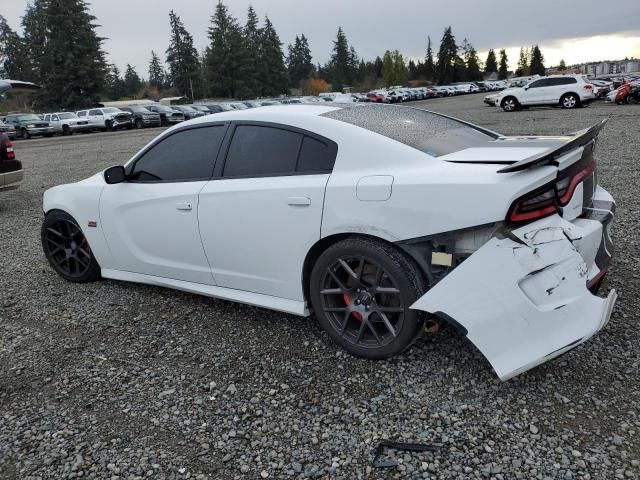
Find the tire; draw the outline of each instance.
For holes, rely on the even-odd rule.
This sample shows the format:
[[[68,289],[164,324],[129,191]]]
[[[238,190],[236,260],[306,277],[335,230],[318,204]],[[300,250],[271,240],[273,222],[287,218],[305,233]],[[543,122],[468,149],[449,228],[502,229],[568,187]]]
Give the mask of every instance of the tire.
[[[513,96],[509,96],[504,98],[501,102],[501,106],[505,112],[512,112],[518,110],[520,107],[518,100],[514,97]]]
[[[74,218],[65,212],[55,209],[46,215],[41,228],[41,240],[44,254],[52,268],[65,280],[76,283],[85,283],[97,280],[100,276],[100,267],[92,252],[84,234]]]
[[[560,101],[560,105],[565,109],[571,109],[576,108],[580,106],[580,99],[576,94],[572,93],[567,93],[561,97]]]
[[[139,118],[135,120],[135,128],[138,129],[142,129],[143,127],[143,123],[141,119]]]
[[[105,123],[106,130],[109,131],[114,131],[114,129],[113,122],[111,120],[107,120]]]
[[[25,128],[24,127],[21,131],[21,138],[25,140],[27,140],[31,138],[31,136],[27,129]]]
[[[309,287],[311,303],[317,319],[332,340],[352,355],[368,359],[385,359],[401,353],[413,344],[421,332],[423,321],[423,313],[408,308],[426,291],[426,284],[417,266],[399,250],[392,246],[371,239],[351,238],[336,243],[323,252],[313,266]],[[344,264],[351,269],[351,276]],[[358,275],[357,280],[352,274]]]
[[[63,136],[67,136],[72,134],[72,132],[69,127],[68,125],[63,125],[62,130],[62,134]]]

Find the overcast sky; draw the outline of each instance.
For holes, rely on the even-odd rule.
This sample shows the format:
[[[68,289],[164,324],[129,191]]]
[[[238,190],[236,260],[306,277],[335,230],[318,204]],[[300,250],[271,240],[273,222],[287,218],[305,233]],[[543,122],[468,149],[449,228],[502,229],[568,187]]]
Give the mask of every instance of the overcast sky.
[[[615,59],[640,55],[640,0],[620,0],[608,3],[597,0],[398,0],[391,2],[384,0],[226,0],[231,13],[244,24],[248,5],[252,4],[261,18],[267,13],[279,34],[286,54],[286,45],[292,42],[297,34],[303,33],[308,37],[315,63],[328,60],[338,26],[342,26],[349,40],[361,57],[371,59],[389,49],[398,49],[406,56],[416,59],[424,57],[427,35],[431,37],[436,52],[445,26],[451,25],[458,44],[466,37],[481,53],[484,61],[488,48],[507,48],[511,67],[515,68],[519,46],[541,45],[547,66],[557,64],[562,57],[568,64],[603,59]],[[104,44],[109,60],[122,68],[129,62],[146,78],[151,49],[155,50],[163,59],[169,36],[168,11],[173,8],[194,37],[197,49],[201,50],[208,44],[207,29],[217,0],[90,0],[91,9],[100,24],[99,34],[107,38]],[[2,7],[0,11],[17,30],[28,0],[0,0]]]

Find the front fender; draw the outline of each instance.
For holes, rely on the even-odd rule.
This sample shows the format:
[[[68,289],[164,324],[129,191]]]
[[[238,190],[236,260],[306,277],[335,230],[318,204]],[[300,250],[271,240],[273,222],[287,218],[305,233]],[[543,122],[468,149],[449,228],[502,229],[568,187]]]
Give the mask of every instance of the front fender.
[[[617,295],[613,289],[606,299],[592,295],[587,288],[590,270],[578,249],[583,235],[590,236],[590,232],[582,231],[581,225],[566,221],[556,215],[509,232],[502,238],[494,237],[485,244],[411,306],[442,318],[451,319],[466,330],[468,337],[489,361],[501,380],[506,380],[549,360],[584,342],[602,328],[609,320]]]

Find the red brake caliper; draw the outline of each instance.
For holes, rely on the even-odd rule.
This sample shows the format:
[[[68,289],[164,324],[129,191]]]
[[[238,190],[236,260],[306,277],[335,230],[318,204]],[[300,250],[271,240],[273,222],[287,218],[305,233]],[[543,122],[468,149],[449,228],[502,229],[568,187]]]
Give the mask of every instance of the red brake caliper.
[[[344,292],[343,296],[343,300],[347,306],[351,305],[352,302],[350,296]],[[363,318],[360,312],[352,312],[353,316],[359,321],[363,321]]]

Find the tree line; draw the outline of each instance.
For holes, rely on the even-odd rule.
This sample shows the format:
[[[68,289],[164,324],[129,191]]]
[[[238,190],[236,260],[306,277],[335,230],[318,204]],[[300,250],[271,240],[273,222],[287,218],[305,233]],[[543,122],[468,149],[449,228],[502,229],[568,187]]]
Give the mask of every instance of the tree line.
[[[361,59],[354,46],[349,43],[346,33],[339,26],[329,60],[323,64],[314,64],[307,37],[301,32],[285,50],[276,30],[267,15],[261,22],[253,8],[249,6],[244,24],[231,15],[226,5],[220,0],[215,6],[208,30],[208,45],[199,52],[191,35],[180,18],[173,10],[169,12],[169,46],[164,53],[164,63],[157,51],[151,51],[146,80],[129,64],[123,72],[107,61],[102,38],[96,33],[97,23],[85,0],[33,0],[28,6],[22,19],[23,35],[13,31],[0,14],[0,76],[36,82],[44,87],[34,98],[37,108],[75,108],[89,105],[99,100],[158,96],[170,94],[193,98],[218,97],[241,98],[278,96],[292,90],[313,95],[328,90],[340,90],[348,86],[363,90],[384,86],[403,85],[410,81],[441,84],[480,80],[486,75],[494,74],[499,78],[508,78],[508,59],[505,49],[499,51],[499,61],[491,48],[485,62],[481,61],[475,48],[466,38],[458,45],[450,26],[445,29],[436,53],[428,36],[424,59],[407,59],[397,50],[390,50],[372,60]],[[544,74],[543,57],[538,45],[522,50],[515,75]]]

